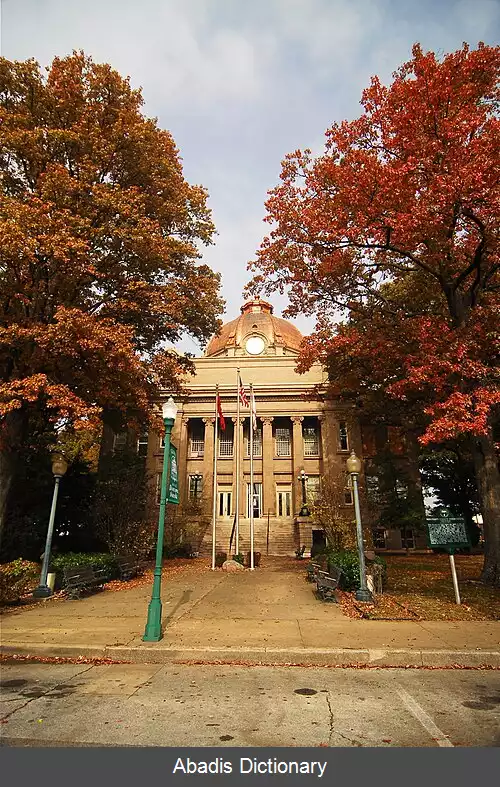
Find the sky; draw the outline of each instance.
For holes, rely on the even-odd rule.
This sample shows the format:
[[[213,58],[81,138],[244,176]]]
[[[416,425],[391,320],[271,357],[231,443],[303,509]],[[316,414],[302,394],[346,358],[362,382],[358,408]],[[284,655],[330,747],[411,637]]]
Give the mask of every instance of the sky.
[[[160,126],[171,131],[182,156],[186,179],[206,186],[217,232],[214,245],[204,251],[203,261],[222,274],[222,294],[226,301],[225,321],[239,315],[243,288],[250,276],[246,268],[266,234],[264,203],[267,191],[278,183],[281,161],[287,153],[306,146],[321,154],[325,130],[335,122],[359,116],[361,92],[375,73],[387,84],[400,64],[409,59],[414,42],[440,53],[456,50],[465,40],[474,48],[480,40],[492,45],[500,41],[500,0],[272,0],[72,0],[1,0],[1,54],[11,60],[34,58],[42,65],[81,48],[99,62],[107,62],[143,90],[145,115],[156,117]],[[200,349],[188,336],[178,347],[199,355]],[[294,323],[306,334],[314,327],[310,319],[298,318]],[[285,297],[271,297],[277,315],[286,305]]]

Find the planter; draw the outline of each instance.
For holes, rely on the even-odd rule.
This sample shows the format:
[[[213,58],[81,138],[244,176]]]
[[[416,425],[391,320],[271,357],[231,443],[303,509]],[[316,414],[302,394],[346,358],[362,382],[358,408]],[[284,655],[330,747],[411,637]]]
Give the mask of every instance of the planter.
[[[56,577],[56,573],[54,572],[49,572],[47,575],[47,585],[50,589],[53,593],[54,592]]]

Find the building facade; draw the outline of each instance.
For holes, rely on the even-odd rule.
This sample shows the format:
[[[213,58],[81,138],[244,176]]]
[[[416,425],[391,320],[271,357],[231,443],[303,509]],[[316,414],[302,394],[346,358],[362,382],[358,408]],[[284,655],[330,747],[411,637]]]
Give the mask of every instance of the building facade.
[[[323,529],[309,516],[301,516],[305,496],[309,502],[317,495],[324,477],[335,477],[345,488],[342,503],[354,518],[352,497],[345,464],[352,448],[362,458],[362,439],[353,404],[326,398],[327,379],[324,369],[318,364],[300,376],[295,369],[302,336],[293,323],[274,316],[270,303],[257,298],[244,303],[239,317],[223,326],[220,333],[212,338],[203,357],[194,359],[195,374],[186,385],[187,394],[176,398],[178,410],[171,441],[177,446],[180,500],[179,507],[167,515],[182,521],[183,512],[199,523],[199,543],[195,546],[206,553],[211,549],[214,478],[215,394],[217,384],[226,427],[217,438],[216,517],[216,543],[218,551],[228,552],[235,521],[237,497],[239,512],[239,550],[244,553],[250,548],[250,506],[254,506],[254,548],[263,554],[286,555],[305,545],[307,551],[324,540]],[[240,472],[238,478],[236,457],[237,439],[237,376],[239,372],[247,394],[252,383],[256,403],[257,429],[254,433],[254,484],[251,490],[249,444],[250,413],[248,408],[240,408]],[[163,445],[160,435],[150,434],[147,442],[143,439],[142,450],[147,451],[148,466],[159,488],[163,457]]]

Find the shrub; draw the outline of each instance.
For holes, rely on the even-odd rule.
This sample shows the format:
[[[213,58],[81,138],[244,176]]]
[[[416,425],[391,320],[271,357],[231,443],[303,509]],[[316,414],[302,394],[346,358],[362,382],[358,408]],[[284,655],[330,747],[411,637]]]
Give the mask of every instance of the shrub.
[[[191,544],[186,542],[176,543],[178,544],[165,545],[163,553],[164,557],[168,559],[171,558],[190,558],[194,557],[194,552],[193,548]]]
[[[0,565],[0,604],[6,604],[15,602],[32,590],[37,586],[40,570],[40,566],[36,563],[18,558],[18,559],[8,563]]]
[[[222,567],[223,563],[227,560],[227,553],[225,552],[217,552],[215,558],[215,563],[216,567]]]
[[[242,553],[234,554],[232,559],[236,562],[241,563],[239,564],[244,565],[244,557]]]
[[[328,564],[328,571],[332,565],[338,566],[342,571],[339,587],[344,590],[353,590],[358,588],[360,584],[359,560],[357,551],[349,550],[330,550],[326,552]],[[382,576],[385,577],[386,571],[386,561],[382,558],[376,555],[374,562],[382,566]]]
[[[90,566],[96,569],[104,569],[111,580],[119,576],[119,571],[116,557],[108,553],[67,553],[54,556],[51,560],[51,570],[55,571],[58,576],[57,580],[61,580],[64,569],[80,566]]]

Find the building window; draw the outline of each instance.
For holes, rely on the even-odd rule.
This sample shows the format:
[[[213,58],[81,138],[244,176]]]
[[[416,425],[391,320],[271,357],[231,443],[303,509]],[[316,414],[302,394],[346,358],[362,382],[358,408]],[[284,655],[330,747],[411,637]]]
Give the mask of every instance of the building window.
[[[127,445],[127,438],[128,436],[126,431],[122,432],[114,434],[113,447],[113,451],[117,451],[124,450]]]
[[[400,528],[401,540],[403,550],[404,549],[414,549],[415,545],[414,538],[414,533],[413,529],[409,528]]]
[[[386,549],[386,541],[387,533],[385,529],[379,528],[375,528],[372,532],[373,540],[373,544],[375,549]]]
[[[306,483],[306,491],[307,501],[313,504],[317,501],[320,491],[320,476],[308,476]]]
[[[352,479],[350,474],[346,473],[345,477],[344,496],[344,505],[353,505]]]
[[[372,503],[377,505],[380,501],[380,490],[379,479],[378,475],[374,474],[365,475],[366,489],[367,499]]]
[[[275,432],[276,450],[276,455],[280,457],[287,457],[291,456],[291,442],[290,427],[277,427]]]
[[[219,433],[219,457],[224,458],[233,457],[234,433],[234,424],[228,420],[226,420],[226,426],[225,430]]]
[[[397,497],[401,499],[406,499],[408,495],[408,487],[405,481],[398,478],[396,480],[395,489]]]
[[[262,432],[261,428],[254,431],[253,438],[253,457],[262,457]],[[245,433],[245,454],[248,458],[250,455],[250,442],[249,433]]]
[[[137,439],[137,452],[138,456],[145,458],[147,456],[148,444],[148,432],[146,431],[141,433],[140,433]]]
[[[204,439],[205,435],[204,424],[200,421],[194,420],[190,425],[189,450],[189,454],[191,458],[203,457],[204,453]]]
[[[338,437],[339,451],[349,451],[349,437],[347,425],[347,421],[339,421]]]
[[[319,456],[319,437],[318,430],[316,426],[305,426],[303,430],[304,456]]]
[[[189,475],[188,482],[189,500],[197,500],[201,499],[202,495],[203,485],[203,476],[200,474]]]

